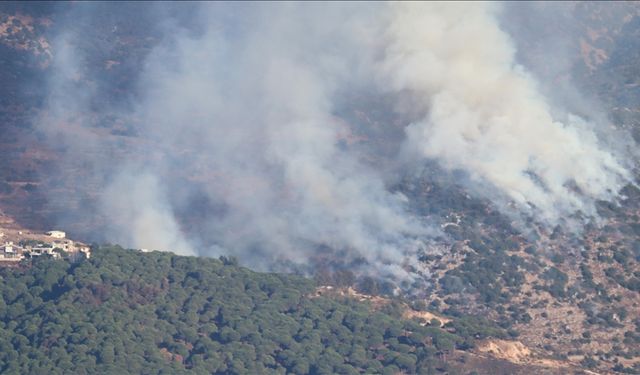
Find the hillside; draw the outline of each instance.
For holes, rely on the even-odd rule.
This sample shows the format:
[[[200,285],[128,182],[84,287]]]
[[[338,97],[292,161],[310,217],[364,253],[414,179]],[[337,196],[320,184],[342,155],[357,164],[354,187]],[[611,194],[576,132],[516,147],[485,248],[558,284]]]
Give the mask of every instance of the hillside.
[[[318,116],[326,102],[302,103],[303,99],[331,96],[299,93],[294,68],[269,81],[271,53],[288,51],[323,74],[351,66],[351,51],[335,41],[352,34],[320,33],[323,38],[306,44],[319,50],[287,48],[299,39],[285,39],[273,46],[251,32],[261,10],[200,4],[151,6],[145,4],[5,2],[0,9],[0,229],[44,231],[59,227],[81,241],[179,251],[171,246],[191,241],[199,258],[155,252],[142,253],[109,246],[95,249],[91,259],[76,263],[43,259],[11,269],[1,268],[0,367],[1,373],[406,373],[493,374],[640,373],[640,195],[636,143],[640,138],[640,53],[640,4],[631,2],[505,3],[500,26],[513,40],[517,62],[539,80],[540,92],[559,113],[565,109],[591,122],[602,146],[628,156],[629,182],[608,201],[594,198],[594,216],[578,211],[560,218],[557,225],[545,225],[471,172],[450,167],[445,160],[490,160],[500,172],[513,158],[490,152],[501,144],[486,136],[482,154],[456,158],[464,149],[440,147],[450,159],[428,158],[403,165],[409,127],[426,122],[419,112],[432,104],[431,98],[411,98],[411,90],[377,92],[368,74],[365,86],[351,85],[361,66],[339,76],[337,104]],[[321,11],[302,20],[305,32],[270,30],[275,39],[324,29]],[[428,240],[409,251],[402,246],[422,238],[403,225],[407,216],[425,226]],[[258,273],[238,266],[236,260],[205,257],[234,253],[249,268],[293,273]],[[554,144],[543,134],[540,152],[561,155],[566,146]],[[166,241],[166,216],[174,220],[178,241]],[[461,144],[471,143],[485,126],[464,132]],[[134,244],[129,232],[151,237],[153,245]],[[581,199],[575,180],[557,184]],[[380,275],[380,268],[412,275],[406,279]],[[567,161],[559,157],[539,170],[549,170]],[[409,83],[429,74],[428,69],[407,77]],[[570,172],[597,170],[568,163]],[[527,136],[516,132],[505,140],[527,141]],[[322,86],[331,74],[322,78],[302,88]],[[289,123],[284,115],[309,110]],[[588,146],[573,163],[592,156]],[[378,59],[393,47],[371,52]],[[258,64],[248,61],[257,48]],[[327,129],[337,130],[335,138],[325,136]],[[401,205],[403,217],[390,215]],[[595,177],[582,188],[602,182]],[[355,233],[358,241],[341,242]],[[542,186],[543,197],[554,189]],[[464,62],[470,72],[478,65]]]
[[[480,205],[474,210],[467,209],[451,215],[459,219],[444,224],[447,231],[458,240],[446,252],[439,255],[426,255],[421,259],[433,273],[430,278],[432,285],[425,298],[430,307],[454,315],[461,313],[486,316],[500,325],[529,348],[539,350],[559,360],[566,360],[584,368],[635,374],[640,367],[638,347],[640,339],[640,252],[637,213],[639,201],[637,188],[629,187],[627,200],[620,206],[602,203],[601,212],[604,222],[601,227],[591,227],[578,236],[558,230],[551,233],[541,233],[535,241],[514,231],[496,231],[494,227],[478,219],[478,214],[485,216],[489,208]],[[509,229],[503,222],[498,228]]]
[[[75,262],[40,258],[17,269],[0,268],[0,370],[3,374],[124,373],[154,374],[169,373],[248,374],[290,373],[294,374],[421,373],[477,373],[496,374],[555,373],[554,367],[533,361],[528,352],[512,364],[502,351],[487,352],[493,344],[485,341],[491,337],[506,337],[504,332],[485,321],[469,317],[456,318],[442,327],[419,317],[434,315],[414,312],[412,320],[404,313],[407,307],[395,299],[378,304],[339,293],[316,293],[314,281],[291,275],[257,273],[238,266],[233,258],[202,259],[157,252],[145,253],[113,247],[94,248],[92,258]],[[571,367],[560,367],[564,374]],[[473,351],[477,345],[484,351]]]

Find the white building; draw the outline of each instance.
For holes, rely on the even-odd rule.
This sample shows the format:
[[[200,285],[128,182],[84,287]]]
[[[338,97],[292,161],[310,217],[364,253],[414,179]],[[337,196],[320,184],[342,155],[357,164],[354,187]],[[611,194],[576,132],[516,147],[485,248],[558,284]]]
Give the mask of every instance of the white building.
[[[14,243],[11,241],[7,242],[5,242],[5,244],[2,249],[4,253],[14,253]]]
[[[63,241],[53,241],[52,246],[54,248],[59,248],[67,252],[71,251],[75,251],[76,249],[74,244],[73,241],[67,240]]]
[[[49,255],[57,259],[61,257],[59,253],[55,251],[52,247],[40,246],[36,247],[33,247],[29,253],[32,257],[37,256],[45,255]]]
[[[23,255],[20,247],[15,246],[13,242],[6,242],[0,249],[0,260],[6,260],[17,261],[23,258]]]
[[[62,231],[54,230],[46,232],[47,235],[54,238],[62,239],[66,237],[66,233]]]
[[[84,254],[85,254],[86,258],[89,259],[91,254],[90,249],[89,247],[83,246],[78,250]]]

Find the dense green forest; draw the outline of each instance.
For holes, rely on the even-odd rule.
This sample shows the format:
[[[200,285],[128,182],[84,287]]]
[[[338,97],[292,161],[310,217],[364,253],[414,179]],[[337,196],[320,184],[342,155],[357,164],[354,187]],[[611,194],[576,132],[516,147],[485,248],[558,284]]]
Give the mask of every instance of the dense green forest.
[[[446,370],[446,363],[441,361],[442,353],[456,346],[463,348],[473,346],[473,338],[501,334],[467,318],[458,319],[446,329],[424,326],[415,321],[400,319],[401,305],[393,302],[378,310],[365,303],[346,298],[317,297],[314,293],[314,281],[300,276],[252,272],[228,258],[215,259],[177,256],[170,253],[143,253],[115,247],[95,248],[91,259],[80,259],[73,262],[39,258],[18,268],[0,268],[0,372],[8,374],[122,374],[126,373],[147,374],[233,374],[292,373],[296,374],[429,373]]]

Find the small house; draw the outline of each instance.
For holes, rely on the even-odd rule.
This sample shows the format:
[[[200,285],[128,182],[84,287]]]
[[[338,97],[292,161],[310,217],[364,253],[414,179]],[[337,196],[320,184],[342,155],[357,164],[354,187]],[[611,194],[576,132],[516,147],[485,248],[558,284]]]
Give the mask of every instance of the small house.
[[[17,261],[23,258],[22,250],[19,246],[15,246],[13,242],[6,242],[0,249],[0,260],[8,260]]]
[[[54,238],[62,239],[66,237],[66,233],[62,231],[54,230],[46,232],[46,236],[47,235]]]

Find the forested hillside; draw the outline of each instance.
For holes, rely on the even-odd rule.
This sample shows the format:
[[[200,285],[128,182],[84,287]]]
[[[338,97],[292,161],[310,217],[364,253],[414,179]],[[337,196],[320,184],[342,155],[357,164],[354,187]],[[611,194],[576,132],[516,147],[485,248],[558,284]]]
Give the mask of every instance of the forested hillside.
[[[502,331],[482,324],[478,320],[460,319],[441,328],[401,319],[402,305],[396,302],[377,309],[354,299],[317,296],[313,280],[291,275],[257,273],[238,266],[233,259],[208,259],[175,256],[169,253],[144,253],[111,247],[95,249],[91,258],[74,263],[42,258],[15,268],[0,268],[0,372],[4,374],[62,374],[187,373],[228,374],[293,373],[297,374],[428,373],[447,371],[446,354],[455,347],[471,349],[475,339],[489,335],[502,336]]]
[[[116,247],[96,248],[90,260],[34,259],[0,271],[0,374],[165,373],[169,374],[352,373],[543,374],[640,373],[640,173],[637,149],[640,132],[640,2],[507,3],[478,5],[503,9],[479,13],[486,22],[476,26],[467,12],[474,7],[419,9],[418,4],[316,4],[317,9],[303,4],[181,3],[2,2],[0,12],[0,246],[12,240],[7,232],[44,232],[58,227],[77,240],[216,257],[222,252],[235,255],[247,268],[314,275],[314,279],[291,275],[250,272],[232,258],[211,259],[132,251]],[[525,95],[514,106],[503,82],[475,84],[476,78],[521,77],[522,70],[537,81],[535,95]],[[524,103],[541,96],[558,126],[541,127],[528,112],[511,116]],[[420,26],[447,25],[438,37],[421,39]],[[473,41],[485,28],[492,25],[491,35],[505,34],[499,41]],[[574,129],[590,136],[551,137],[561,130]],[[496,75],[476,69],[482,66],[511,69]],[[506,181],[526,183],[516,196]],[[503,54],[507,60],[492,52],[509,40]],[[439,69],[427,68],[434,53]],[[624,161],[618,169],[602,161]],[[608,174],[616,169],[626,177]]]

